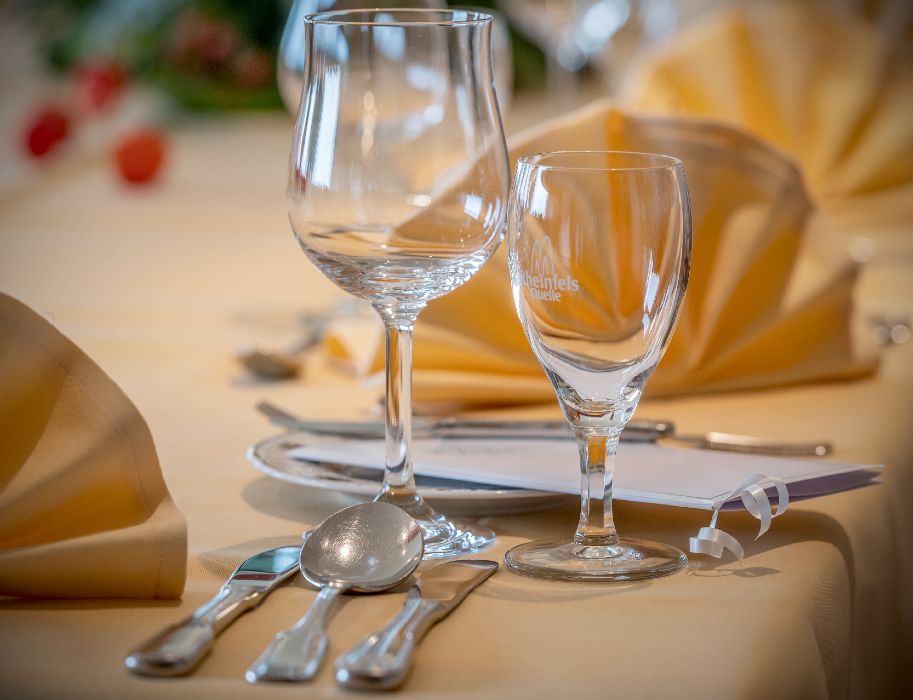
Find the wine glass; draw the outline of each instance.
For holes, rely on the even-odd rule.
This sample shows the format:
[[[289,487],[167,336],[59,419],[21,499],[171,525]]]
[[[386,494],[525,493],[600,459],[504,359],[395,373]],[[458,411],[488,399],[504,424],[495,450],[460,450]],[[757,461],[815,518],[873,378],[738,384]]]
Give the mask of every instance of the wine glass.
[[[510,175],[505,142],[492,80],[490,41],[491,15],[463,10],[392,10],[374,9],[318,13],[305,18],[307,53],[303,94],[291,153],[288,198],[290,223],[304,252],[327,277],[348,292],[369,301],[384,322],[386,333],[386,447],[384,484],[377,498],[404,508],[423,528],[426,556],[441,557],[478,551],[493,543],[494,533],[485,528],[453,522],[429,508],[414,487],[411,445],[411,346],[414,321],[427,302],[462,285],[485,263],[501,241],[506,223]]]
[[[643,153],[566,151],[529,156],[519,160],[509,219],[509,267],[515,304],[530,345],[553,386],[560,405],[578,440],[582,479],[581,512],[576,534],[568,540],[530,542],[511,549],[504,559],[508,567],[521,574],[545,579],[606,581],[639,579],[671,574],[688,564],[685,555],[675,547],[653,542],[620,539],[615,529],[612,512],[613,467],[619,436],[635,410],[645,384],[660,359],[672,333],[687,284],[691,245],[690,203],[683,168],[677,158]]]

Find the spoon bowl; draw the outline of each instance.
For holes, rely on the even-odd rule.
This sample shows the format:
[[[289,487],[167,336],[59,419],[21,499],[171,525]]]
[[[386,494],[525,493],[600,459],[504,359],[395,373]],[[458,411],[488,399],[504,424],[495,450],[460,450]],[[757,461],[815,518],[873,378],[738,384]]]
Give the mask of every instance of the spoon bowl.
[[[301,373],[303,362],[295,353],[282,351],[270,344],[263,343],[241,351],[237,355],[237,360],[250,372],[254,375],[266,379],[284,379],[296,377]]]
[[[327,518],[308,538],[302,548],[300,563],[301,572],[309,583],[319,587],[336,584],[358,592],[374,592],[388,589],[407,578],[417,567],[423,557],[423,544],[421,530],[417,524],[405,511],[388,503],[372,502],[348,507]]]

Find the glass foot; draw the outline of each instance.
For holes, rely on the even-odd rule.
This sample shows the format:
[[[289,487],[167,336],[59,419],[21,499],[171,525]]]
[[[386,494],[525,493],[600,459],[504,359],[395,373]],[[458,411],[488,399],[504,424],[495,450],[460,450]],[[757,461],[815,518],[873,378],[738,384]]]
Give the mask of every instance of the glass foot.
[[[505,556],[505,565],[515,572],[528,577],[553,580],[578,581],[625,581],[659,577],[675,573],[685,568],[688,561],[684,553],[671,546],[655,542],[631,539],[622,541],[612,546],[583,546],[572,541],[540,541],[530,542],[510,549]]]
[[[406,511],[416,522],[422,530],[424,545],[424,559],[451,557],[480,552],[494,544],[496,536],[493,530],[475,525],[452,521],[445,516],[436,512],[413,489],[406,489],[398,494],[395,488],[386,488],[374,499],[395,505]]]
[[[424,539],[424,559],[450,557],[479,552],[493,545],[495,540],[495,533],[490,529],[464,523],[451,521],[439,514],[435,514],[429,518],[417,518],[416,521],[422,530]]]

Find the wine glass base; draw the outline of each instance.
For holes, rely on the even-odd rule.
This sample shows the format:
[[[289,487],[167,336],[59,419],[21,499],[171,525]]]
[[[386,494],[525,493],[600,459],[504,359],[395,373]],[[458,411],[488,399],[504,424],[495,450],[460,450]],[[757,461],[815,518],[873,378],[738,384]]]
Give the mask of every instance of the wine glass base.
[[[430,518],[417,518],[416,521],[422,530],[424,541],[424,559],[451,557],[480,552],[493,545],[496,537],[494,532],[490,529],[464,523],[451,521],[436,514]]]
[[[516,573],[533,578],[570,581],[626,581],[659,577],[675,573],[685,568],[688,562],[686,555],[676,548],[660,543],[642,540],[626,539],[613,546],[601,547],[587,547],[572,541],[540,541],[530,542],[510,549],[505,556],[505,565]]]

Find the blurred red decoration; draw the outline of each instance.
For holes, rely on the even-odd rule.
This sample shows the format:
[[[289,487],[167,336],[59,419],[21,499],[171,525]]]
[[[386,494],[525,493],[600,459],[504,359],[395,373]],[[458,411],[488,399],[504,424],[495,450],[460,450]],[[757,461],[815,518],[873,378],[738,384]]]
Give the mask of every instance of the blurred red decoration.
[[[268,85],[273,75],[273,64],[267,52],[246,43],[244,36],[232,22],[211,16],[193,7],[182,12],[177,19],[165,52],[165,61],[171,66],[197,75],[230,80],[234,85],[244,88],[257,88]]]
[[[115,151],[115,159],[120,173],[127,182],[134,184],[141,184],[150,181],[159,171],[164,161],[165,149],[164,140],[158,132],[147,130],[143,130],[134,133],[121,140]]]
[[[25,144],[29,154],[35,157],[42,157],[49,153],[58,143],[65,139],[69,131],[69,119],[63,112],[55,108],[45,108],[37,113],[27,124],[25,136]]]
[[[195,9],[188,9],[178,17],[172,34],[167,58],[174,65],[194,70],[198,72],[215,73],[221,72],[241,42],[241,38],[235,29],[231,24],[211,17]]]
[[[269,59],[263,51],[251,48],[245,48],[238,52],[231,64],[231,72],[236,84],[242,87],[253,88],[263,86],[271,79],[273,67]]]
[[[121,91],[126,81],[126,72],[113,62],[100,62],[91,64],[85,64],[78,67],[75,72],[74,79],[79,95],[83,99],[90,109],[99,110],[107,106]]]

